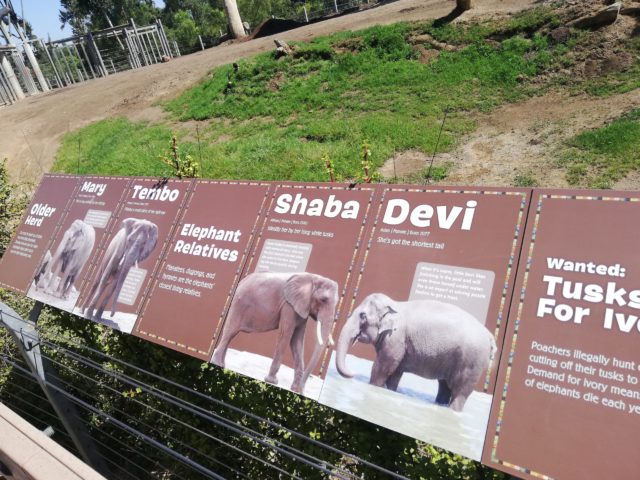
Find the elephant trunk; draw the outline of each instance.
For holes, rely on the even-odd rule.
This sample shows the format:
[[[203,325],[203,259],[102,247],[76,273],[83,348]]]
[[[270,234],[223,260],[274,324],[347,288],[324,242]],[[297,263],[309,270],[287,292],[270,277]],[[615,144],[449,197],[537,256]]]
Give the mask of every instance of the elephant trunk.
[[[356,317],[353,314],[347,321],[344,326],[339,337],[336,349],[336,366],[339,373],[343,376],[349,378],[353,377],[355,374],[348,370],[345,363],[347,354],[349,349],[360,333],[359,324]]]

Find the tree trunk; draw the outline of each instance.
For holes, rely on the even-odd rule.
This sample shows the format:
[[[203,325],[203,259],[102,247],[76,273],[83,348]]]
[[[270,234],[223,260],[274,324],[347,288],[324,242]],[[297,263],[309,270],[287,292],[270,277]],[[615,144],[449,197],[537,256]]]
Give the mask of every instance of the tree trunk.
[[[471,9],[472,7],[472,0],[456,0],[457,5],[457,9],[461,11],[465,11]]]
[[[226,12],[231,34],[233,38],[241,38],[246,36],[243,25],[237,5],[236,0],[224,0],[224,7]]]

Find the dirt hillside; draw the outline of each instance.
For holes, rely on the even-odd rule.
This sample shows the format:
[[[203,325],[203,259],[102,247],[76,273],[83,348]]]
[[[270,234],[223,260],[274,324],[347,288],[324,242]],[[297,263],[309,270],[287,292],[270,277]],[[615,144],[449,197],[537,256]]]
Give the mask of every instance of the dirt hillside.
[[[175,59],[170,62],[123,73],[35,96],[0,110],[0,158],[7,158],[11,175],[15,181],[37,181],[51,166],[62,136],[66,133],[98,120],[117,115],[124,115],[134,120],[152,120],[162,114],[161,108],[152,106],[157,102],[172,97],[195,83],[214,67],[232,62],[236,59],[273,49],[273,36],[222,46]],[[345,30],[357,30],[374,25],[441,17],[451,12],[456,3],[451,0],[398,0],[368,10],[318,23],[277,35],[284,40],[304,40]],[[466,12],[461,19],[478,14],[515,12],[536,4],[538,0],[483,0],[470,12]]]

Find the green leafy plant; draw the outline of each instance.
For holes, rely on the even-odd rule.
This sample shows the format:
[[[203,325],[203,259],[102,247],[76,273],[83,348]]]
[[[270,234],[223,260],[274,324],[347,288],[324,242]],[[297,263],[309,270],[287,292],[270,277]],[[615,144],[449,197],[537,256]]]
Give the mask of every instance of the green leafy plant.
[[[328,176],[329,176],[330,182],[335,182],[335,169],[333,161],[331,159],[328,154],[324,154],[326,155],[323,155],[322,160],[326,168]]]
[[[173,175],[180,179],[185,178],[199,178],[199,165],[190,154],[183,154],[179,149],[177,142],[176,136],[173,136],[171,142],[170,151],[161,156],[160,159],[173,170]]]

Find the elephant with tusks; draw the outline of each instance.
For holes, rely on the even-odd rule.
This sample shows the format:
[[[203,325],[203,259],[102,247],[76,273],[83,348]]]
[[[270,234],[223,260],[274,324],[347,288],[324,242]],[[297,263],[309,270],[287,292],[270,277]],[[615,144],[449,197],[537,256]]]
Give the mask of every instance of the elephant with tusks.
[[[96,273],[94,282],[90,290],[83,308],[83,313],[91,318],[101,319],[105,309],[110,301],[112,302],[111,311],[111,318],[116,312],[116,303],[125,280],[132,267],[137,267],[139,262],[147,259],[156,246],[158,239],[158,225],[144,219],[126,218],[121,223],[120,228],[109,244]]]
[[[294,379],[291,386],[292,391],[302,393],[307,380],[319,360],[322,353],[329,343],[338,299],[338,286],[335,281],[316,274],[304,272],[295,273],[256,272],[249,275],[240,282],[229,310],[220,339],[211,362],[224,368],[226,354],[229,344],[239,332],[265,332],[277,329],[279,333],[270,369],[265,381],[274,384],[278,383],[277,375],[287,346],[291,349],[294,361]],[[311,318],[316,324],[317,342],[306,367],[304,363],[304,338],[307,321]]]
[[[43,290],[47,293],[66,300],[73,285],[78,274],[85,265],[93,249],[95,242],[95,232],[94,227],[77,218],[65,232],[53,255],[48,251],[45,256],[44,260],[34,279],[36,289]]]
[[[456,411],[462,411],[467,399],[482,376],[489,369],[496,350],[495,340],[490,331],[473,316],[458,306],[433,300],[396,301],[381,293],[375,293],[366,297],[350,316],[341,331],[336,350],[336,368],[341,375],[349,378],[355,375],[346,368],[346,356],[350,347],[357,342],[375,345],[376,357],[371,370],[370,384],[396,391],[403,375],[406,371],[427,379],[437,379],[439,384],[436,403],[447,406]]]

